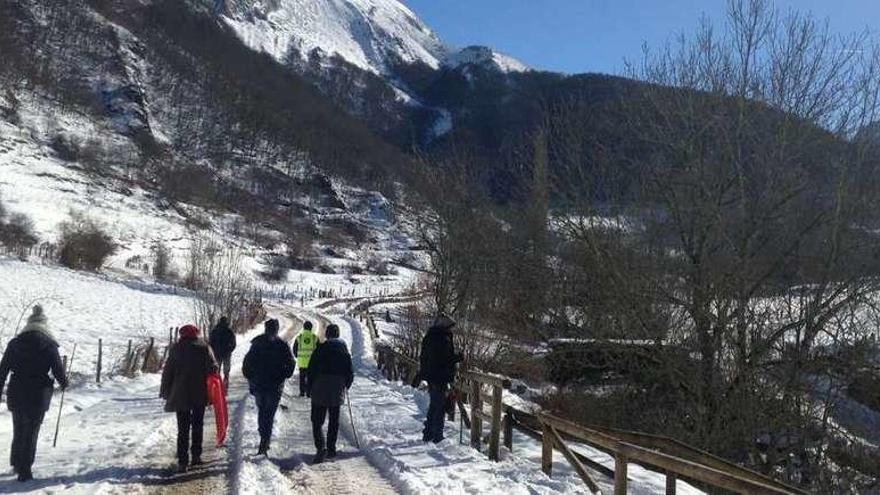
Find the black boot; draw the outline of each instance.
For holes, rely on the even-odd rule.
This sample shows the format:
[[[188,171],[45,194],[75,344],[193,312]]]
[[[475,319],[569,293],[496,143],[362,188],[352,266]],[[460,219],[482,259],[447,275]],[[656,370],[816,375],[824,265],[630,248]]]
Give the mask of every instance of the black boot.
[[[337,451],[335,447],[328,447],[327,452],[327,458],[330,459],[335,459],[337,456]]]
[[[17,471],[18,473],[17,480],[20,482],[26,482],[32,480],[33,478],[30,468],[22,468]]]
[[[326,452],[322,450],[320,450],[315,455],[313,460],[313,464],[319,464],[323,463],[326,457]]]
[[[258,455],[267,455],[269,450],[269,440],[265,439],[261,439],[258,450]]]

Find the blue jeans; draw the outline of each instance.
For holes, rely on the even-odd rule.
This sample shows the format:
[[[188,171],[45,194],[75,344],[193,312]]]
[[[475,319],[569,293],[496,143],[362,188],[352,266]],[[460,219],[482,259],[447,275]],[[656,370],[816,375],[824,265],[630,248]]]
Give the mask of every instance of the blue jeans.
[[[430,402],[425,423],[424,422],[423,439],[426,442],[431,441],[435,443],[440,443],[444,438],[444,433],[446,404],[448,387],[448,383],[429,383],[429,388]]]
[[[254,396],[258,411],[258,430],[260,435],[261,441],[270,442],[273,429],[274,419],[282,394],[280,389],[277,391],[255,391]]]

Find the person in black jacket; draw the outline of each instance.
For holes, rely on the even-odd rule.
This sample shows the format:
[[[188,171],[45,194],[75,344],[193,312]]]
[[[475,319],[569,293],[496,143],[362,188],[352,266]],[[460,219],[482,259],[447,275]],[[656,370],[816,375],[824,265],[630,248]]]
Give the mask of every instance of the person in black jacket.
[[[68,383],[58,350],[58,343],[48,330],[47,319],[41,306],[37,305],[33,309],[26,325],[18,335],[9,342],[0,363],[0,396],[5,385],[8,374],[12,373],[8,389],[7,406],[12,413],[13,425],[13,437],[10,460],[20,482],[32,480],[32,466],[34,462],[39,431],[46,412],[49,408],[53,391],[53,380],[47,375],[50,370],[62,389],[66,388]]]
[[[295,368],[291,351],[287,344],[278,337],[279,327],[279,320],[271,319],[264,323],[265,333],[251,340],[251,347],[245,357],[243,365],[243,374],[248,379],[250,391],[254,396],[258,410],[258,426],[260,437],[258,455],[264,455],[268,453],[272,434],[274,419],[282,394],[284,381],[292,376]]]
[[[209,343],[223,375],[224,385],[228,389],[230,369],[231,365],[231,356],[236,346],[236,337],[229,325],[228,317],[220,317],[218,324],[212,329],[209,339]]]
[[[337,454],[336,444],[339,427],[340,407],[344,402],[346,390],[351,387],[354,377],[351,357],[345,342],[339,338],[339,326],[332,324],[325,329],[326,342],[318,346],[312,356],[308,370],[311,387],[311,417],[314,440],[317,452],[313,462],[322,463],[326,457],[335,458]],[[323,433],[323,425],[329,413],[329,420],[326,442]]]
[[[420,357],[420,371],[416,381],[427,381],[429,388],[430,402],[423,432],[423,441],[438,443],[444,439],[444,418],[449,384],[455,380],[456,364],[462,359],[455,351],[451,329],[455,326],[455,322],[441,313],[435,320],[422,341]]]

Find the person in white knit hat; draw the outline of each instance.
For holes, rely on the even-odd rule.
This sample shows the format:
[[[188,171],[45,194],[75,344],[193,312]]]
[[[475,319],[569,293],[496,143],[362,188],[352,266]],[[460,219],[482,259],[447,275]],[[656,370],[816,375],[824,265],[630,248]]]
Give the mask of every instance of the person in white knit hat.
[[[53,379],[48,376],[50,371],[63,390],[68,384],[59,353],[58,344],[48,329],[48,321],[41,305],[36,305],[21,332],[9,342],[0,362],[0,396],[6,383],[7,376],[12,373],[7,394],[7,407],[12,412],[13,424],[13,438],[10,461],[13,468],[22,482],[32,479],[32,468],[35,458],[37,440],[43,419],[49,407],[53,392]]]

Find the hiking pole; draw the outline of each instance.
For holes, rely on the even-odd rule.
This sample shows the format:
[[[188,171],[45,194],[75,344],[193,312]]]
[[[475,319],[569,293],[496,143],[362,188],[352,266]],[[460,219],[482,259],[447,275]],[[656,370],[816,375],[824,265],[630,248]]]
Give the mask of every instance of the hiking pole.
[[[66,386],[62,391],[60,400],[58,418],[57,416],[56,427],[53,442],[53,448],[57,447],[57,442],[59,433],[60,423],[66,389]],[[76,348],[76,344],[75,341],[72,350],[70,359],[67,364],[67,369],[64,370],[65,378],[68,378],[69,376],[68,370],[72,368],[73,361],[75,356]],[[69,379],[68,381],[68,387],[69,385]]]
[[[353,416],[351,401],[349,395],[347,387],[345,390],[346,400],[348,407],[351,425],[356,447],[360,450],[361,446],[358,437],[354,421]]]

